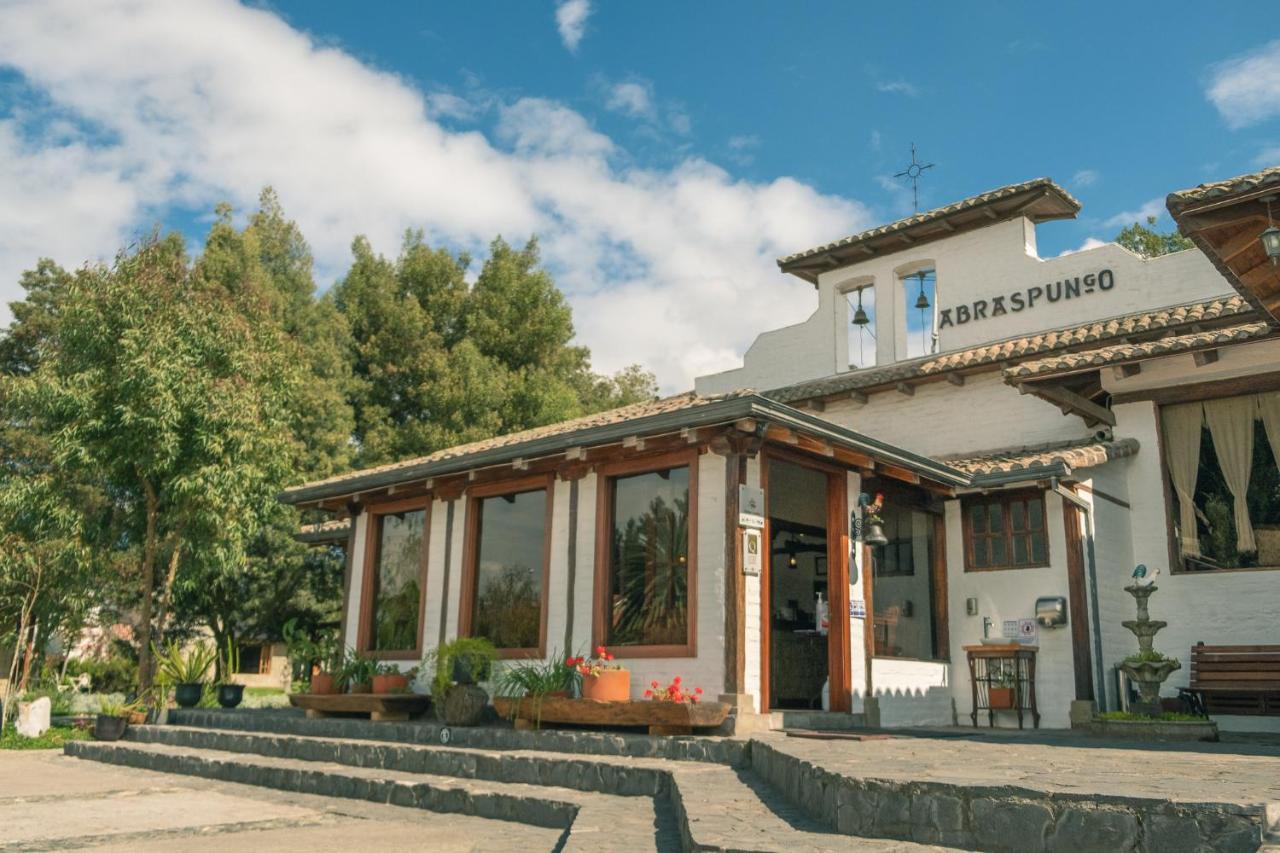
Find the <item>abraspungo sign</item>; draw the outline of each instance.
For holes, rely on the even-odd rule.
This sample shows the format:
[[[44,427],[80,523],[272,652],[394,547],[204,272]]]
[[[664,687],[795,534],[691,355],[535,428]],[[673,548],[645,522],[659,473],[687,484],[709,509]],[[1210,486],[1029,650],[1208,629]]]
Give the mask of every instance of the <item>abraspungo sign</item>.
[[[1109,291],[1115,286],[1114,273],[1109,269],[1103,269],[1098,272],[1041,285],[1036,285],[1004,295],[976,300],[971,303],[940,309],[938,328],[942,329],[946,327],[1033,309],[1046,304],[1078,298],[1101,291]]]

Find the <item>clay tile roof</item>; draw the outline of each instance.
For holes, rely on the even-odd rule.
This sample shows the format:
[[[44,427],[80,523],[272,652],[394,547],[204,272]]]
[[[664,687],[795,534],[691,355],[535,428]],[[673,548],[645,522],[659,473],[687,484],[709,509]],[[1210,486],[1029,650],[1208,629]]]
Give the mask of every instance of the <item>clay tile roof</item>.
[[[884,366],[857,370],[792,385],[766,392],[765,396],[783,402],[791,402],[942,374],[952,371],[1027,359],[1038,354],[1105,344],[1118,338],[1196,323],[1247,315],[1254,310],[1243,298],[1233,295],[1204,301],[1133,313],[1074,326],[1006,340],[973,348],[934,355]]]
[[[809,249],[779,258],[777,263],[784,272],[792,272],[810,281],[816,281],[816,271],[800,268],[805,261],[828,253],[852,263],[860,256],[848,252],[851,248],[860,247],[862,257],[902,250],[913,244],[947,236],[963,225],[971,227],[1021,215],[1038,222],[1075,216],[1082,205],[1067,192],[1046,176],[1032,180],[1001,187]],[[985,207],[993,217],[966,215]],[[893,237],[892,246],[882,245],[884,237]]]
[[[1251,341],[1271,336],[1275,330],[1267,322],[1254,322],[1138,343],[1116,345],[1078,352],[1065,353],[1042,359],[1022,363],[1004,370],[1005,381],[1010,381],[1083,371],[1100,367],[1161,356],[1212,348],[1223,345]]]
[[[626,422],[654,415],[690,409],[728,398],[753,394],[753,391],[739,391],[728,394],[701,396],[688,392],[652,401],[647,401],[526,430],[451,447],[427,455],[343,473],[335,476],[303,484],[286,490],[286,494],[379,473],[466,456],[483,451],[517,445],[537,439],[565,434],[595,427]]]
[[[348,517],[340,519],[331,519],[320,522],[301,525],[295,537],[299,540],[305,542],[327,542],[345,539],[351,530],[351,521]]]
[[[1222,181],[1201,184],[1196,187],[1171,193],[1166,197],[1166,205],[1170,212],[1176,214],[1188,207],[1211,202],[1221,197],[1228,197],[1257,190],[1258,191],[1273,187],[1280,192],[1280,166],[1273,166],[1257,172],[1238,176]]]
[[[1100,465],[1112,460],[1135,455],[1139,448],[1138,440],[1131,438],[1100,441],[1093,438],[1087,438],[1074,441],[1006,449],[952,458],[938,458],[949,465],[973,476],[975,485],[980,485],[984,479],[1011,480],[1010,475],[1026,475],[1026,479],[1070,474],[1072,470]]]

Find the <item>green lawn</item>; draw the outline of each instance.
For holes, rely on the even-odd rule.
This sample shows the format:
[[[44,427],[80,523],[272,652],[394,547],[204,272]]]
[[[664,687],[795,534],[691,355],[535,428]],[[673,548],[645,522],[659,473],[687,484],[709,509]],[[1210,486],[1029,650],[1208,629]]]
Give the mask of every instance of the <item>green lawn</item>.
[[[91,737],[90,731],[86,729],[78,729],[70,727],[52,727],[39,738],[29,738],[19,735],[13,726],[7,726],[0,736],[0,750],[56,749],[61,748],[67,740],[85,740]]]

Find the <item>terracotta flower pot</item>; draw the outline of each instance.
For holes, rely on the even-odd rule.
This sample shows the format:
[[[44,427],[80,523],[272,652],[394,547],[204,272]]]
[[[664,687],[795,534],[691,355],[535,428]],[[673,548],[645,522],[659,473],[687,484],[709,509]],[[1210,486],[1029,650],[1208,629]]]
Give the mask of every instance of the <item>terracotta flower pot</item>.
[[[992,709],[1015,709],[1015,692],[1013,687],[989,687],[989,707]]]
[[[370,682],[361,682],[350,685],[348,692],[352,694],[368,694],[372,692],[372,686]]]
[[[337,694],[339,691],[336,679],[333,674],[325,672],[317,672],[312,675],[310,685],[310,693],[315,694],[328,695],[333,694]]]
[[[409,681],[407,676],[402,674],[387,674],[383,675],[375,675],[372,680],[372,692],[376,694],[386,694],[407,689]]]
[[[630,697],[630,680],[629,671],[624,669],[616,670],[603,670],[596,676],[584,675],[582,679],[582,692],[583,698],[601,701],[628,701]]]

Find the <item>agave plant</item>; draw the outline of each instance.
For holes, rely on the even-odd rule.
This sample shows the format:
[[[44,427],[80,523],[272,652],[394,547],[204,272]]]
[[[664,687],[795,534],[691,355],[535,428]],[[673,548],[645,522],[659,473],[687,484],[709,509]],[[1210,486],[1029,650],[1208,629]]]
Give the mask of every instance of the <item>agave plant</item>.
[[[210,669],[215,665],[218,655],[217,651],[212,644],[203,642],[194,644],[185,650],[181,644],[171,640],[162,651],[153,647],[153,653],[158,665],[160,678],[170,685],[202,683]]]

